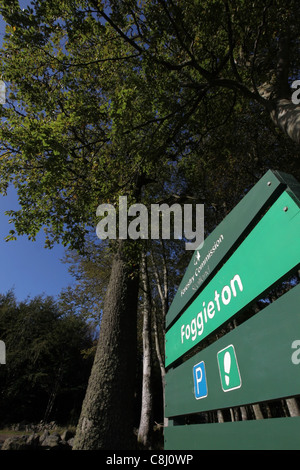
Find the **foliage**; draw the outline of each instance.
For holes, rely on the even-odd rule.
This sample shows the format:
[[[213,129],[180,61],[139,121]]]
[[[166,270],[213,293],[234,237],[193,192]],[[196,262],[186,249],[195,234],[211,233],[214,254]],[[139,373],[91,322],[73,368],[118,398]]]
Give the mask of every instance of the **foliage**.
[[[8,104],[2,108],[1,145],[1,191],[5,193],[8,183],[13,182],[18,190],[21,211],[9,212],[15,225],[7,239],[26,233],[33,239],[42,226],[46,227],[48,247],[59,240],[73,248],[82,250],[88,226],[94,226],[96,207],[103,202],[117,203],[120,194],[149,201],[146,193],[140,193],[141,188],[150,183],[152,195],[164,194],[176,180],[183,179],[179,164],[201,167],[201,174],[211,172],[217,157],[207,152],[207,141],[211,141],[224,160],[223,167],[241,169],[239,151],[222,151],[221,133],[225,132],[228,145],[238,114],[249,116],[253,141],[260,130],[258,122],[254,125],[257,114],[270,115],[278,99],[290,95],[290,80],[298,75],[299,65],[297,50],[297,2],[275,1],[255,4],[249,0],[241,2],[219,0],[209,1],[112,1],[82,0],[75,3],[71,0],[47,2],[34,0],[29,8],[21,10],[17,1],[1,4],[1,11],[8,25],[2,55],[2,74],[9,87]],[[269,155],[263,154],[264,167],[277,164]],[[222,177],[231,182],[233,171],[226,176]],[[199,162],[189,159],[191,152]]]
[[[59,240],[75,249],[83,249],[87,228],[94,225],[96,207],[103,202],[117,203],[119,194],[130,196],[130,201],[142,198],[146,202],[170,190],[175,181],[183,180],[180,164],[200,167],[201,174],[213,172],[216,155],[211,155],[208,140],[224,159],[223,167],[241,169],[240,155],[235,145],[227,149],[239,115],[249,116],[252,141],[263,130],[255,119],[262,113],[267,117],[276,105],[276,100],[290,93],[289,83],[299,70],[299,58],[297,52],[297,5],[295,1],[260,3],[217,0],[213,1],[111,1],[83,0],[75,3],[71,0],[47,2],[34,0],[29,8],[21,10],[17,1],[1,4],[1,11],[8,24],[2,56],[2,74],[9,87],[8,104],[2,108],[1,147],[1,189],[3,193],[12,180],[18,190],[21,211],[10,213],[18,234],[29,234],[33,239],[42,226],[47,228],[49,246]],[[264,167],[278,164],[269,155],[261,154]],[[228,143],[223,150],[220,139],[223,131]],[[222,178],[231,181],[232,171]],[[8,238],[14,238],[17,234],[12,230]]]
[[[17,303],[14,293],[10,291],[5,295],[1,295],[0,302],[0,338],[5,342],[7,355],[5,367],[1,367],[1,419],[13,422],[26,420],[37,421],[44,419],[47,405],[53,393],[55,398],[52,419],[62,420],[75,419],[78,414],[85,389],[92,361],[83,357],[84,350],[91,347],[92,343],[88,326],[81,318],[73,315],[65,315],[59,310],[56,302],[50,297],[37,297]]]
[[[66,250],[65,257],[63,261],[68,265],[68,269],[74,280],[73,284],[62,290],[59,301],[62,311],[77,313],[96,329],[99,327],[103,310],[104,300],[110,274],[112,253],[107,243],[101,241],[95,237],[89,237],[85,244],[85,255],[80,255],[76,250]]]
[[[129,135],[127,122],[133,128],[155,116],[149,91],[143,95],[147,88],[138,69],[138,59],[130,54],[129,47],[117,38],[109,25],[105,27],[92,12],[90,6],[78,4],[75,10],[72,2],[35,2],[36,15],[31,8],[21,12],[17,6],[3,9],[3,14],[11,25],[8,29],[7,41],[2,56],[2,71],[9,84],[8,106],[2,109],[3,125],[1,132],[2,147],[1,168],[1,187],[3,192],[11,180],[17,188],[22,209],[15,213],[11,212],[17,233],[22,234],[27,233],[32,239],[43,225],[47,230],[49,247],[58,239],[76,249],[82,249],[87,231],[86,226],[94,224],[97,205],[102,202],[116,202],[119,194],[134,194],[137,179],[152,172],[151,158],[146,154],[147,146],[154,145],[154,132],[144,126],[136,132],[136,139]],[[135,90],[139,90],[139,102],[134,98]],[[141,153],[142,141],[145,154]]]

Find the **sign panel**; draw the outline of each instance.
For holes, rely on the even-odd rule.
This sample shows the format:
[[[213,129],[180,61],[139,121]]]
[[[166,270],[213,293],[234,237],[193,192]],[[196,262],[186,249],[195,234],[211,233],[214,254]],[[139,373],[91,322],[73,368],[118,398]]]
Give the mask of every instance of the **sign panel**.
[[[219,265],[230,253],[239,242],[242,236],[245,236],[253,227],[262,212],[266,207],[274,202],[282,192],[286,189],[287,185],[292,188],[297,186],[297,182],[294,178],[287,174],[269,170],[249,192],[243,198],[237,205],[218,226],[205,240],[202,246],[195,251],[168,312],[166,320],[167,329],[188,303],[202,288],[211,279]]]
[[[256,299],[261,297],[265,291],[300,264],[300,218],[299,203],[285,191],[276,201],[247,237],[209,283],[175,323],[166,333],[166,368],[236,314]]]
[[[300,426],[300,417],[294,417],[292,418],[277,418],[261,420],[219,423],[203,424],[184,426],[173,426],[165,428],[164,432],[165,436],[165,450],[172,450],[176,449],[185,450],[287,450],[300,450],[299,430]]]
[[[165,416],[170,417],[217,409],[227,408],[292,396],[299,395],[300,389],[300,286],[299,284],[277,300],[236,328],[176,368],[167,372],[165,389],[166,403]],[[193,371],[195,364],[205,363],[207,396],[200,400],[195,399]],[[230,353],[230,362],[228,357],[227,353]]]

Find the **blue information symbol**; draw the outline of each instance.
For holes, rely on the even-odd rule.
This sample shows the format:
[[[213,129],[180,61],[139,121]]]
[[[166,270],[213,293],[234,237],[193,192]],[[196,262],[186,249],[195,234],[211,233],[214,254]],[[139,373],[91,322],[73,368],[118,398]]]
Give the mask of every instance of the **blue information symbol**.
[[[200,399],[206,397],[208,393],[207,390],[207,383],[205,369],[205,365],[204,361],[201,362],[193,366],[194,387],[195,397],[196,399]]]

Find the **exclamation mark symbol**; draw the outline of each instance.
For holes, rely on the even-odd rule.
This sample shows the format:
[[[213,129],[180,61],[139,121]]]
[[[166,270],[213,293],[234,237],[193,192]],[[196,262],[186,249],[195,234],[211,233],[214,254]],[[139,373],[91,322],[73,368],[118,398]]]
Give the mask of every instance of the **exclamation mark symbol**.
[[[224,356],[224,364],[225,378],[225,382],[228,387],[230,379],[229,375],[231,366],[231,356],[229,352],[227,351]]]

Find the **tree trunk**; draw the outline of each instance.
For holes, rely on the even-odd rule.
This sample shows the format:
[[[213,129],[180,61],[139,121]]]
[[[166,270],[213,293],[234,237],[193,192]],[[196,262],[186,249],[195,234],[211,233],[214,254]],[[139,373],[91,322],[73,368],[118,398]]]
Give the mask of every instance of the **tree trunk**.
[[[43,420],[45,423],[49,420],[48,419],[51,414],[56,397],[59,389],[62,373],[62,365],[60,365],[59,369],[58,369],[54,384],[53,389],[49,398],[48,402],[44,416]]]
[[[247,410],[245,406],[241,406],[240,408],[241,416],[242,421],[246,421],[247,419]]]
[[[239,417],[237,408],[230,408],[230,412],[231,420],[232,422],[239,421]]]
[[[279,99],[272,107],[270,113],[272,119],[276,126],[277,126],[288,136],[295,142],[299,144],[300,142],[300,105],[293,104],[291,100],[285,99]]]
[[[151,251],[151,257],[155,280],[156,280],[156,285],[159,295],[161,301],[162,309],[162,313],[163,321],[165,322],[168,306],[168,273],[166,261],[165,256],[165,251],[163,242],[160,238],[160,244],[162,251],[162,264],[163,268],[162,270],[163,280],[161,284],[157,266],[154,259],[153,253]],[[168,423],[168,419],[165,416],[165,378],[166,374],[163,357],[160,345],[157,323],[157,319],[156,310],[154,306],[153,311],[153,330],[155,341],[155,349],[157,358],[159,363],[161,374],[162,387],[163,401],[163,405],[164,427],[167,427]]]
[[[138,435],[138,443],[145,447],[150,447],[151,435],[150,437],[151,429],[152,399],[151,382],[151,324],[149,291],[145,253],[143,253],[141,263],[141,276],[143,292],[143,368],[142,391],[142,395],[141,414]]]
[[[165,379],[166,373],[163,359],[160,347],[158,334],[157,323],[156,312],[154,307],[153,314],[153,330],[155,342],[155,348],[156,354],[159,364],[161,375],[162,386],[163,402],[163,404],[164,427],[168,426],[168,420],[165,416]]]
[[[291,417],[300,416],[300,409],[298,405],[297,400],[294,398],[288,398],[290,399],[286,399],[286,403]]]
[[[100,330],[100,335],[96,353],[75,437],[74,450],[127,449],[134,449],[136,444],[133,432],[136,376],[136,361],[137,351],[136,347],[137,327],[136,314],[139,282],[137,270],[129,267],[127,251],[128,242],[118,241],[118,248],[113,260],[111,274],[106,296]]]
[[[275,92],[276,98],[269,101],[267,105],[269,108],[271,119],[280,130],[298,144],[300,143],[300,105],[294,104],[291,98],[291,89],[289,84],[290,70],[290,59],[289,55],[291,46],[289,26],[278,40],[278,54],[277,59],[276,82],[273,86],[270,87],[270,92]]]
[[[224,422],[224,418],[223,414],[221,410],[217,410],[217,417],[218,423],[222,423]]]
[[[261,409],[259,404],[253,404],[252,407],[255,417],[256,420],[263,419],[264,419],[263,416]]]

